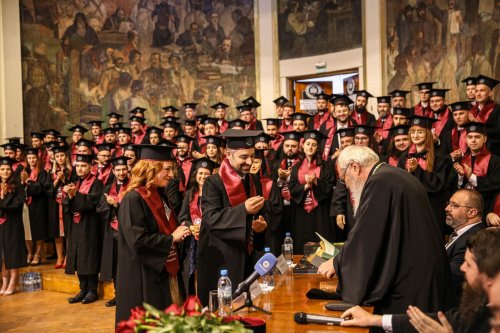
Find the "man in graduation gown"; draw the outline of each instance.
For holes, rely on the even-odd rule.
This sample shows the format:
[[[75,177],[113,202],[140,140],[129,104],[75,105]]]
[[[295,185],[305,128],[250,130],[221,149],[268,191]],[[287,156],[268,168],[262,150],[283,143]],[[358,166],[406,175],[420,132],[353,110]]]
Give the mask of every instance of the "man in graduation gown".
[[[217,124],[219,129],[219,132],[222,133],[228,128],[228,122],[226,119],[226,108],[229,107],[226,103],[219,102],[215,104],[210,107],[214,110],[214,115],[217,120]]]
[[[216,289],[221,267],[227,269],[234,291],[237,287],[253,270],[252,264],[256,258],[252,258],[255,250],[263,248],[264,232],[267,226],[268,217],[266,211],[265,201],[258,176],[249,173],[255,155],[254,139],[261,131],[245,131],[229,129],[223,134],[227,141],[227,148],[226,159],[222,162],[218,173],[207,178],[204,184],[202,203],[202,210],[203,214],[198,246],[197,258],[198,280],[198,295],[203,305],[207,305],[209,291]]]
[[[118,219],[117,214],[122,197],[127,187],[129,179],[129,171],[127,165],[129,158],[122,156],[109,161],[109,163],[112,167],[112,171],[114,176],[114,181],[105,187],[96,210],[101,216],[104,223],[103,246],[100,273],[100,280],[108,282],[112,280],[116,291],[116,275],[118,255],[117,254],[117,243]],[[116,299],[114,298],[105,303],[106,307],[116,306]]]
[[[328,103],[331,96],[325,93],[320,93],[316,95],[317,100],[316,105],[317,103],[317,113],[313,117],[309,123],[309,128],[307,129],[314,130],[318,130],[329,120],[331,116],[328,107]],[[326,135],[329,133],[322,133]]]
[[[375,313],[404,313],[409,305],[419,306],[423,311],[448,310],[454,302],[450,271],[441,235],[424,188],[420,182],[403,170],[379,162],[378,156],[369,148],[355,145],[344,149],[339,156],[337,166],[339,177],[343,179],[351,193],[356,222],[339,254],[334,258],[321,265],[318,272],[330,278],[336,273],[339,280],[339,290],[344,301],[354,304],[369,304],[375,306]]]
[[[102,223],[100,217],[95,208],[101,196],[104,187],[102,183],[91,171],[92,156],[78,154],[74,157],[76,162],[75,167],[77,177],[75,182],[64,186],[63,191],[65,194],[63,201],[64,208],[71,214],[72,220],[68,227],[67,240],[67,251],[66,268],[65,273],[73,275],[77,272],[80,285],[80,292],[73,297],[68,299],[70,304],[82,302],[84,304],[95,302],[98,298],[98,275],[100,267],[102,236]]]
[[[295,106],[294,104],[290,102],[286,102],[283,106],[282,120],[281,123],[279,130],[280,133],[288,132],[293,130],[292,116],[295,112]]]
[[[353,92],[356,96],[354,107],[351,117],[356,121],[358,125],[365,125],[374,126],[376,122],[375,116],[367,111],[368,98],[375,97],[366,90],[358,90]]]
[[[439,147],[443,140],[445,133],[451,129],[454,125],[453,116],[450,108],[446,105],[445,96],[446,92],[450,89],[432,89],[430,92],[430,106],[431,110],[430,117],[436,119],[433,125],[432,130],[435,142]]]
[[[423,82],[415,85],[418,89],[419,93],[419,102],[413,108],[413,114],[421,116],[430,117],[431,113],[430,100],[430,91],[433,87],[434,82]]]
[[[92,167],[91,172],[102,182],[104,186],[106,186],[112,183],[114,179],[114,176],[112,170],[113,166],[109,162],[110,158],[111,160],[113,146],[107,143],[104,143],[93,146],[97,149],[97,163]]]
[[[130,315],[130,310],[146,302],[162,310],[172,303],[179,303],[183,287],[178,283],[182,280],[178,244],[190,234],[189,228],[185,226],[178,226],[177,217],[171,209],[164,194],[164,189],[174,176],[175,161],[172,152],[172,147],[157,145],[141,145],[140,150],[140,160],[133,169],[132,177],[118,211],[118,263],[116,301],[116,323],[128,319]],[[157,162],[162,163],[159,171]],[[135,170],[145,170],[136,173]]]

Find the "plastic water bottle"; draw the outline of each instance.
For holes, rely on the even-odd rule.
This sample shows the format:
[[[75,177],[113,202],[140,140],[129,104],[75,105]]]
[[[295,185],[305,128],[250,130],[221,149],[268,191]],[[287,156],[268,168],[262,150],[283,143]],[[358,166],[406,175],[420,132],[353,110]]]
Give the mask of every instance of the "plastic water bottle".
[[[33,290],[33,282],[32,273],[30,272],[28,272],[24,274],[24,288],[23,288],[25,292],[32,292]]]
[[[267,291],[272,290],[272,289],[274,286],[274,278],[273,273],[274,275],[274,268],[267,273],[267,274],[263,276],[262,281],[263,279],[263,286]],[[267,247],[264,249],[265,253],[270,253],[270,249],[271,248]]]
[[[35,291],[40,291],[42,288],[42,283],[41,274],[39,272],[35,272],[37,273],[34,273],[35,277]]]
[[[289,266],[291,266],[293,262],[293,241],[290,235],[290,232],[287,232],[284,240],[283,249],[283,255],[285,259],[286,259]]]
[[[220,277],[218,281],[218,294],[219,312],[219,316],[222,317],[230,316],[232,313],[232,285],[230,280],[228,276],[228,270],[220,270]]]

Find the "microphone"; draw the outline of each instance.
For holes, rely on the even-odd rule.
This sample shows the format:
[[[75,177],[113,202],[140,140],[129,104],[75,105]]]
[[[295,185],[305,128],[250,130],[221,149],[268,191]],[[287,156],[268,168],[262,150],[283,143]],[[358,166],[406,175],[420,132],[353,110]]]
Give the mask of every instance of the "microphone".
[[[308,314],[304,312],[298,312],[294,314],[294,321],[300,324],[320,324],[333,325],[340,326],[340,323],[345,320],[344,319],[337,317],[324,316],[322,315]]]
[[[277,260],[275,256],[271,253],[267,253],[262,256],[254,266],[255,271],[242,282],[238,286],[232,297],[234,300],[244,292],[248,290],[251,284],[259,277],[265,275],[271,271],[275,267]]]

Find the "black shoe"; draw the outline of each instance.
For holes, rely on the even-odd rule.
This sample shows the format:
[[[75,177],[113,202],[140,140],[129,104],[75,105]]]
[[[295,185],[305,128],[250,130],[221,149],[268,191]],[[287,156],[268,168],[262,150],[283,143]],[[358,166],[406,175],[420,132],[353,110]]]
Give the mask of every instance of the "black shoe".
[[[111,307],[116,306],[116,298],[114,298],[105,303],[106,308],[107,307]]]
[[[94,302],[98,300],[98,296],[96,291],[89,291],[85,296],[82,301],[82,304],[89,304]]]
[[[68,298],[68,302],[71,304],[82,302],[82,301],[85,297],[87,295],[87,291],[85,290],[80,290],[80,292],[73,297],[72,298]]]

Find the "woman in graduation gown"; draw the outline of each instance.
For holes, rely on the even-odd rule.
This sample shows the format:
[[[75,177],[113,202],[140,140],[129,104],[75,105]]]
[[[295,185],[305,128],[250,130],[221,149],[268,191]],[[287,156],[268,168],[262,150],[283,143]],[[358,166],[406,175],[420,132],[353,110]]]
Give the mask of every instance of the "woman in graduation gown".
[[[21,173],[21,183],[25,186],[26,196],[25,202],[28,208],[29,218],[28,224],[30,229],[31,240],[26,240],[26,245],[28,252],[27,262],[32,265],[38,265],[41,261],[41,252],[43,241],[47,239],[47,201],[46,190],[50,185],[48,175],[41,166],[41,159],[39,159],[39,149],[33,148],[29,148],[25,150],[27,166]],[[35,254],[32,253],[33,245],[35,241]]]
[[[410,116],[410,128],[409,132],[411,141],[411,145],[408,151],[402,154],[398,162],[398,167],[403,168],[419,179],[426,189],[436,220],[443,234],[446,232],[445,215],[446,189],[445,185],[446,175],[448,167],[445,159],[437,153],[435,149],[433,136],[431,128],[436,119],[418,116]]]
[[[2,157],[0,160],[0,262],[2,273],[2,287],[0,290],[0,295],[7,296],[14,293],[17,283],[19,268],[26,266],[27,256],[24,239],[24,230],[22,214],[25,197],[25,192],[23,187],[15,176],[11,166],[16,162],[8,157]]]
[[[295,253],[303,253],[304,244],[308,242],[315,242],[319,240],[315,233],[317,232],[326,239],[333,239],[334,235],[334,227],[329,215],[330,205],[335,178],[334,168],[330,159],[326,161],[322,160],[320,151],[318,149],[324,136],[319,131],[313,130],[304,132],[302,147],[303,153],[302,161],[298,163],[292,168],[289,186],[293,203],[295,207],[295,214],[292,220],[292,237],[294,241],[294,249]]]
[[[193,161],[193,170],[189,188],[185,194],[179,216],[179,222],[189,227],[193,235],[185,240],[183,246],[183,278],[187,296],[196,294],[196,287],[195,276],[197,245],[199,234],[200,225],[202,220],[201,200],[203,195],[203,185],[207,177],[213,174],[214,169],[219,166],[206,157]]]
[[[220,164],[224,158],[224,154],[222,146],[223,144],[223,140],[221,137],[215,136],[207,136],[205,137],[206,141],[206,151],[205,153],[207,158],[208,158],[213,162],[217,164]]]
[[[118,266],[116,299],[117,303],[116,316],[116,323],[128,319],[130,315],[130,310],[146,302],[162,310],[173,303],[180,304],[182,295],[180,262],[178,244],[191,233],[187,226],[178,226],[177,218],[167,203],[164,188],[173,177],[175,163],[172,153],[172,147],[167,147],[160,145],[141,145],[140,150],[140,159],[132,170],[130,182],[120,205],[118,213],[119,226],[118,231]]]
[[[390,131],[390,140],[387,151],[387,154],[381,156],[380,160],[389,164],[393,166],[397,166],[400,158],[403,153],[407,152],[410,147],[411,141],[409,134],[409,125],[398,125],[387,130]]]
[[[68,227],[71,220],[71,217],[67,211],[63,209],[63,202],[64,196],[63,187],[70,182],[72,168],[67,154],[68,146],[56,146],[51,149],[53,156],[53,164],[48,176],[49,180],[49,185],[47,188],[47,198],[48,204],[47,208],[48,214],[48,237],[55,240],[57,259],[55,267],[57,269],[64,268],[66,260],[64,253],[64,249],[65,237],[68,231]]]

